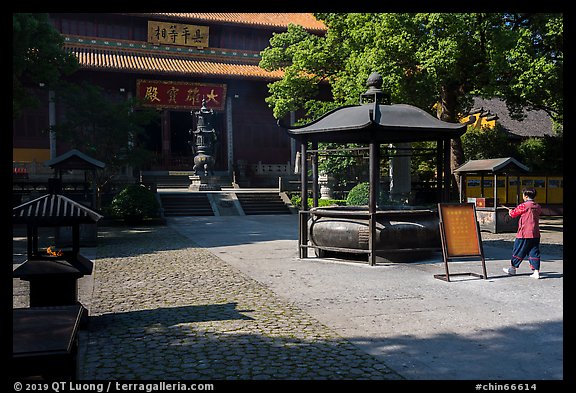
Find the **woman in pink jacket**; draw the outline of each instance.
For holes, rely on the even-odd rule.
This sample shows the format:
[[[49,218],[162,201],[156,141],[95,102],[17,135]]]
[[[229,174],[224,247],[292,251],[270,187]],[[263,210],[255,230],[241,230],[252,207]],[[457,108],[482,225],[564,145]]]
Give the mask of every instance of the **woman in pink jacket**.
[[[519,216],[518,229],[513,248],[511,262],[511,267],[503,269],[505,273],[512,275],[516,275],[516,270],[520,265],[524,258],[528,256],[529,265],[533,273],[530,277],[540,279],[540,239],[539,220],[541,212],[541,206],[534,201],[536,194],[536,190],[531,188],[524,188],[522,192],[524,202],[513,209],[508,208],[510,217],[514,218]]]

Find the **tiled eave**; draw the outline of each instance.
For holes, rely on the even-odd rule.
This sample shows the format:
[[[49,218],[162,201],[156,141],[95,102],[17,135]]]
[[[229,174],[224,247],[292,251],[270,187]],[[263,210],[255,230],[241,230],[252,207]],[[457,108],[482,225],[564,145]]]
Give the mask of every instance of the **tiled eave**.
[[[171,45],[164,45],[152,44],[140,41],[133,41],[117,39],[108,39],[70,35],[64,35],[64,41],[66,45],[86,45],[97,48],[108,48],[132,50],[136,50],[164,54],[187,55],[212,59],[231,61],[252,62],[257,65],[261,58],[260,52],[243,50],[239,50],[220,48],[204,48],[200,49],[193,47],[186,47]]]
[[[161,51],[148,50],[140,48],[110,45],[105,47],[89,43],[85,44],[79,44],[65,43],[65,49],[76,56],[82,69],[102,71],[131,72],[147,74],[154,74],[163,73],[167,75],[186,76],[221,77],[235,79],[251,79],[271,81],[281,79],[284,74],[280,71],[268,72],[259,67],[254,61],[241,63],[238,58],[223,58],[219,56],[207,55],[194,52],[194,54],[184,53],[178,54],[168,53]]]
[[[194,23],[214,23],[265,28],[282,30],[286,30],[289,24],[299,25],[311,32],[322,34],[326,33],[327,28],[323,22],[316,19],[312,13],[122,13],[128,15],[175,21]]]
[[[13,214],[12,219],[13,223],[34,223],[70,225],[74,223],[87,223],[96,222],[102,218],[103,216],[79,203],[59,194],[47,194],[40,197],[13,208]]]

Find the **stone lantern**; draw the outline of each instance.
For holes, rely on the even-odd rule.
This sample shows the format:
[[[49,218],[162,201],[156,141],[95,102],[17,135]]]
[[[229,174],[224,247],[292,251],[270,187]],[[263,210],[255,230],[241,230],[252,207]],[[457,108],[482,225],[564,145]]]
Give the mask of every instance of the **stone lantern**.
[[[213,110],[206,107],[206,101],[203,97],[201,110],[192,113],[197,117],[197,126],[195,130],[190,129],[191,139],[189,143],[195,156],[193,160],[194,164],[193,169],[196,174],[189,176],[191,183],[189,188],[194,191],[207,190],[220,190],[220,188],[213,180],[214,175],[213,168],[215,163],[215,159],[213,155],[217,139],[216,133],[212,125]]]
[[[318,177],[318,182],[320,186],[320,193],[321,195],[320,199],[324,200],[328,200],[333,199],[333,191],[332,189],[334,185],[334,177],[322,171]]]

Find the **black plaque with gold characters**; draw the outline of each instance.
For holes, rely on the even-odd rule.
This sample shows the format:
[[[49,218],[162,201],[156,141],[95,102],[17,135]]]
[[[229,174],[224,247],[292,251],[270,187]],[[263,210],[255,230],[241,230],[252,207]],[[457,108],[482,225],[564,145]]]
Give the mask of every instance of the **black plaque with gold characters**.
[[[474,257],[480,257],[482,262],[483,275],[472,273],[458,273],[452,275],[468,275],[486,279],[487,275],[480,233],[479,224],[476,218],[475,203],[439,203],[438,206],[440,231],[442,244],[442,249],[445,267],[445,274],[438,274],[433,277],[447,281],[450,281],[450,275],[448,265],[448,261],[455,258]]]

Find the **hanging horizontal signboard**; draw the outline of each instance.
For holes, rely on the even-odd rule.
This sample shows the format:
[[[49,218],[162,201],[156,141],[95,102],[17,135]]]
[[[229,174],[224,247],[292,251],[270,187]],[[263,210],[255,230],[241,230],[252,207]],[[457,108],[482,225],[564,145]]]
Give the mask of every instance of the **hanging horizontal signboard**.
[[[142,100],[145,106],[160,108],[189,109],[200,109],[204,98],[207,108],[220,111],[224,110],[226,94],[226,84],[221,84],[199,83],[168,81],[137,80],[136,96]]]
[[[164,45],[175,45],[202,48],[208,47],[209,31],[209,26],[202,26],[183,24],[152,21],[148,21],[148,42],[153,44]]]

